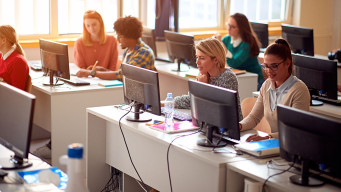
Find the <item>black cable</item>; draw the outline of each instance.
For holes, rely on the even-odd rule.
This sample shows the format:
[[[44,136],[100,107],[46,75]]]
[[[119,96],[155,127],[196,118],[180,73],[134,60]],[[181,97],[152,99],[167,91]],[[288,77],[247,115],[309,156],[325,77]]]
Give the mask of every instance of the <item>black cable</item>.
[[[267,182],[271,177],[282,174],[288,171],[293,167],[295,163],[295,158],[293,162],[290,166],[290,167],[280,172],[269,176],[264,182],[262,186],[262,192],[265,192],[265,186]]]
[[[170,172],[169,157],[169,151],[172,144],[176,139],[183,137],[192,135],[200,132],[200,130],[197,131],[189,134],[183,135],[178,136],[171,141],[168,147],[167,152],[167,165],[168,171],[169,181],[171,192],[173,192],[172,185],[171,177]]]
[[[123,131],[121,127],[121,121],[127,114],[131,112],[132,106],[130,107],[130,111],[129,111],[122,116],[119,120],[119,127],[124,141],[129,157],[130,161],[133,166],[134,169],[143,185],[144,185],[144,190],[148,189],[147,188],[146,185],[143,181],[136,168],[131,157],[129,149],[124,135]]]

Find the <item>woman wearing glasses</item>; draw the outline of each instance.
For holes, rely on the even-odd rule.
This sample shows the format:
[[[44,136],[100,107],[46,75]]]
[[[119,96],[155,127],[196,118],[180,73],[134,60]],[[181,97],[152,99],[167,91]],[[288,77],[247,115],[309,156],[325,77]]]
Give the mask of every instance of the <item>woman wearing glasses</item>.
[[[290,46],[286,40],[282,39],[277,39],[274,43],[268,46],[264,54],[264,63],[261,65],[267,74],[268,78],[261,87],[259,96],[250,114],[240,122],[240,127],[241,131],[252,129],[257,125],[264,115],[271,128],[271,133],[267,136],[263,137],[256,135],[250,136],[247,140],[247,142],[268,139],[273,137],[278,138],[277,115],[277,104],[280,104],[303,110],[309,111],[310,99],[310,94],[305,84],[296,77],[292,75],[293,69],[293,63]]]
[[[259,63],[257,58],[260,51],[260,43],[249,22],[246,16],[240,13],[236,13],[231,15],[227,23],[228,35],[221,39],[220,34],[216,34],[214,37],[219,40],[223,42],[227,51],[227,63],[231,68],[239,69],[258,74],[258,86],[257,90],[259,90],[264,80],[263,74]]]

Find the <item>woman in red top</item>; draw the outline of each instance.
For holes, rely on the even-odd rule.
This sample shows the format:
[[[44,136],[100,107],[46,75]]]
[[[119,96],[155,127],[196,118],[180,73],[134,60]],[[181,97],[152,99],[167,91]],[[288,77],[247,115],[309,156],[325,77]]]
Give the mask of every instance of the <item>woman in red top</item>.
[[[83,19],[83,33],[82,37],[76,40],[74,47],[74,54],[75,64],[79,67],[83,69],[91,69],[94,64],[97,63],[97,66],[101,66],[107,69],[115,71],[119,68],[118,64],[118,58],[117,41],[115,37],[111,35],[106,34],[105,31],[104,23],[100,14],[93,10],[89,10],[85,12]]]
[[[20,89],[25,90],[26,85],[29,75],[29,68],[26,60],[24,56],[24,53],[22,48],[18,42],[18,37],[15,30],[12,26],[8,25],[0,25],[0,57],[1,55],[0,64],[0,81],[3,81],[11,85]]]

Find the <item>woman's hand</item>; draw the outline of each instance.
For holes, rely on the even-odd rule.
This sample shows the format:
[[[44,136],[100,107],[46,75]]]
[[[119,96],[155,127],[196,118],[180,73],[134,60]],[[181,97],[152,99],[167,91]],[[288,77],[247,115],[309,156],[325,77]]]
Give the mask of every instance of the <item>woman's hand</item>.
[[[272,138],[270,135],[266,136],[263,137],[256,134],[249,136],[246,140],[246,142],[253,142],[257,141],[264,140]]]
[[[216,33],[216,34],[211,37],[218,40],[221,41],[222,41],[221,38],[222,38],[220,33]]]
[[[208,74],[203,74],[199,73],[199,74],[196,79],[196,80],[200,82],[207,83],[209,82],[209,78]]]
[[[76,74],[77,77],[88,77],[90,75],[91,71],[86,69],[80,69]]]

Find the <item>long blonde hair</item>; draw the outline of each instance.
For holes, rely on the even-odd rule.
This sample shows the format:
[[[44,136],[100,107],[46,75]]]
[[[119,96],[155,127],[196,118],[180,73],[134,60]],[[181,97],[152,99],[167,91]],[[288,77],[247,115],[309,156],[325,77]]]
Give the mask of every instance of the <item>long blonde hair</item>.
[[[218,62],[217,63],[217,67],[220,69],[225,68],[226,62],[226,52],[222,44],[219,40],[211,38],[203,40],[202,40],[194,47],[199,50],[205,54],[213,59],[214,58],[216,58]]]
[[[24,56],[24,52],[21,46],[18,41],[18,37],[16,32],[14,28],[12,26],[8,25],[1,25],[0,28],[0,37],[2,38],[6,38],[8,43],[10,44],[10,46],[16,45],[16,50],[20,55]]]
[[[99,21],[100,25],[99,40],[99,44],[104,44],[106,41],[106,36],[104,24],[103,20],[101,16],[97,11],[93,10],[89,10],[85,12],[83,18],[83,34],[82,39],[84,44],[87,45],[92,45],[91,36],[89,32],[87,30],[85,24],[85,19],[95,19]]]

